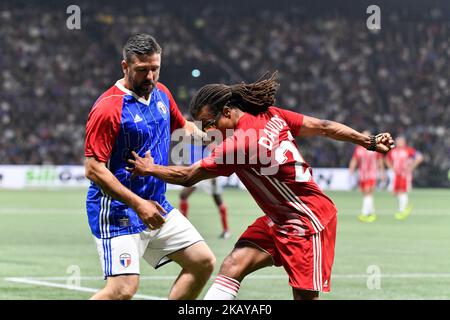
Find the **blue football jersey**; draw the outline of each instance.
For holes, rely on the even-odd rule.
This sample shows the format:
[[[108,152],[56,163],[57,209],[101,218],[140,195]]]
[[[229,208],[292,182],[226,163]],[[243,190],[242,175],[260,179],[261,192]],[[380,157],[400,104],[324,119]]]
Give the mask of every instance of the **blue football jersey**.
[[[168,165],[171,131],[184,126],[184,121],[170,93],[166,87],[158,83],[146,101],[125,88],[119,80],[116,84],[102,95],[95,103],[90,113],[86,127],[86,134],[85,155],[106,163],[107,167],[112,173],[123,185],[142,198],[156,201],[169,213],[173,208],[166,198],[166,183],[152,176],[131,178],[131,174],[124,168],[130,165],[126,161],[132,157],[131,150],[144,157],[146,152],[150,151],[155,163],[161,165]],[[91,182],[87,195],[86,205],[89,223],[92,233],[98,238],[106,239],[122,235],[138,233],[147,228],[133,209],[106,194],[100,187]]]

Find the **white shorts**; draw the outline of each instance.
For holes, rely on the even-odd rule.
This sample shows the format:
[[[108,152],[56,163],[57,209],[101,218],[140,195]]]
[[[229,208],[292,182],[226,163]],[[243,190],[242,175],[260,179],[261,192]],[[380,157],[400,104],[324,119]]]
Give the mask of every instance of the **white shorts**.
[[[194,185],[194,187],[198,188],[210,195],[219,195],[223,192],[223,188],[221,183],[220,183],[219,179],[216,179],[212,178],[214,179],[209,179],[203,180]]]
[[[155,269],[171,261],[167,256],[175,252],[188,247],[204,239],[190,222],[177,209],[173,209],[167,216],[166,221],[160,229],[156,230],[147,229],[140,233],[120,236],[108,239],[101,239],[94,237],[97,247],[101,264],[105,278],[112,276],[131,274],[140,274],[140,258],[143,258]]]

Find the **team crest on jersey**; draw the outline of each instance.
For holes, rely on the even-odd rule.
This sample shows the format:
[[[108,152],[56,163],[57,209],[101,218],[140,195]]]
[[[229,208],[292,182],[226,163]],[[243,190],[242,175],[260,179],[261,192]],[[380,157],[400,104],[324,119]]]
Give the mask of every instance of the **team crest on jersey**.
[[[120,263],[124,268],[127,268],[131,263],[131,255],[127,253],[124,253],[119,256]]]
[[[167,108],[163,102],[162,101],[158,101],[157,104],[157,108],[162,116],[165,118],[166,118],[167,114]]]

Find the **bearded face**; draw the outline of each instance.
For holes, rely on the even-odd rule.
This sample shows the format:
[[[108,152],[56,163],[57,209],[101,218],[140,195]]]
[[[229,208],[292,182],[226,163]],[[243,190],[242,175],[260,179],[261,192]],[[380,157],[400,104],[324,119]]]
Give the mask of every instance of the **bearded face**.
[[[156,86],[159,78],[161,61],[161,55],[156,53],[151,55],[133,55],[129,62],[123,60],[122,65],[125,76],[125,80],[128,85],[130,90],[137,94],[138,96],[148,98],[149,95]]]

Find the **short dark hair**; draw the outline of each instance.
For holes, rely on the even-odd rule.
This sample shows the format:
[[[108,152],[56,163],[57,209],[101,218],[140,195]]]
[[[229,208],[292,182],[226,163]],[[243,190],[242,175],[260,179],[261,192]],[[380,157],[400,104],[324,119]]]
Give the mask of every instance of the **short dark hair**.
[[[148,34],[143,33],[139,33],[130,37],[125,44],[123,50],[123,59],[130,62],[133,55],[146,55],[161,54],[162,50],[160,45],[157,42],[154,37]]]

